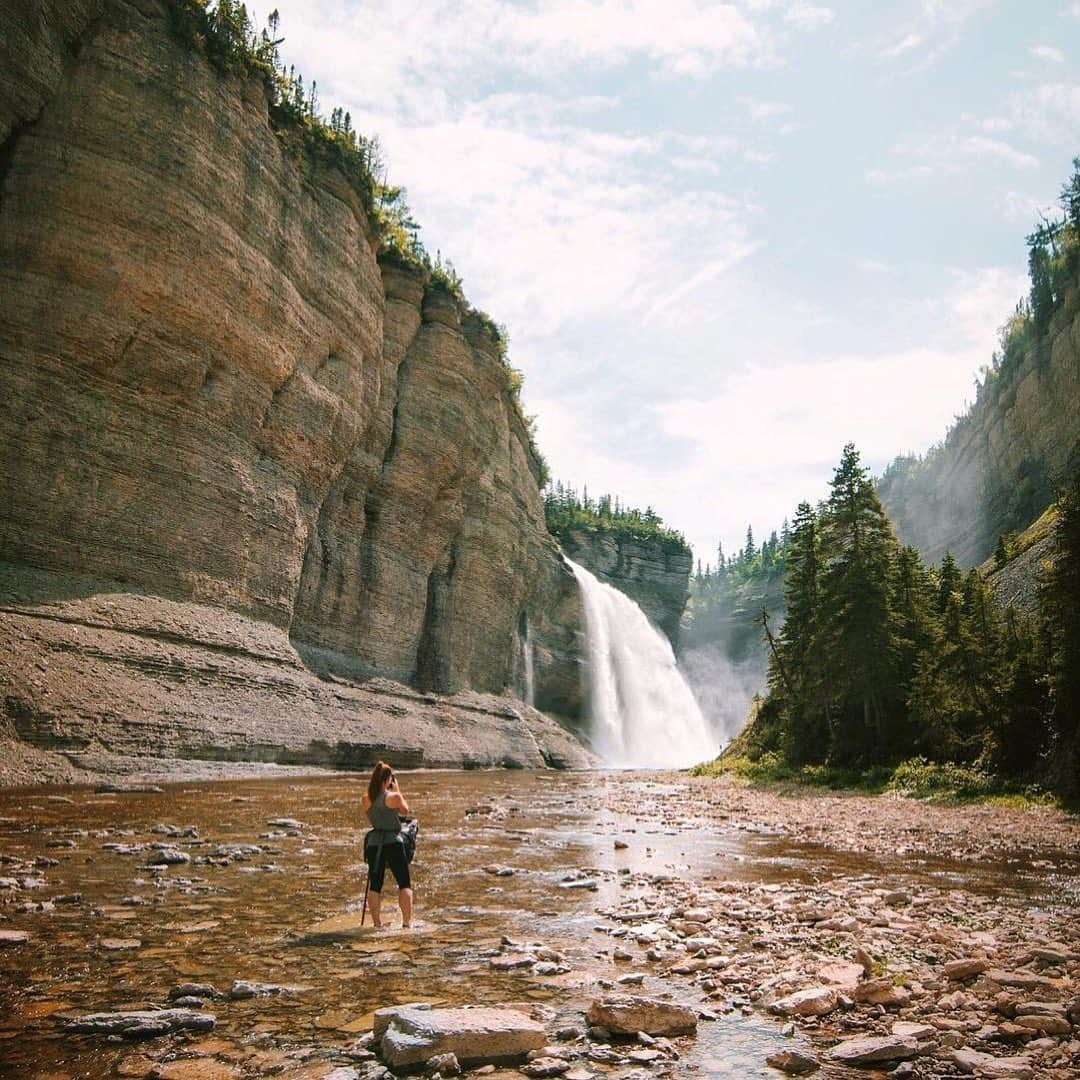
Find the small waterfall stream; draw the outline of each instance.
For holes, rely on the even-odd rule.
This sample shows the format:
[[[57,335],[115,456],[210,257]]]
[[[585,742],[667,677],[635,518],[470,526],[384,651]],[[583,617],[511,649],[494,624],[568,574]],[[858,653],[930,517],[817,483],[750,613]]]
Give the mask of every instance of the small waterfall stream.
[[[590,571],[568,559],[580,587],[585,614],[588,641],[591,718],[594,750],[612,767],[683,767],[715,757],[719,750],[719,739],[710,729],[677,665],[668,637],[652,625],[636,603],[620,591],[598,580]]]

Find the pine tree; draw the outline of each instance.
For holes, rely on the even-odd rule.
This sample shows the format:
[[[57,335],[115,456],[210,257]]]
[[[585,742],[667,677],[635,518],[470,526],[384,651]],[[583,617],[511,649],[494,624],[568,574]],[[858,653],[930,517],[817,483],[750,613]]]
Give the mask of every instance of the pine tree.
[[[1076,467],[1070,484],[1058,500],[1058,521],[1055,535],[1053,562],[1045,574],[1040,591],[1040,603],[1045,636],[1051,698],[1050,724],[1053,747],[1053,782],[1071,798],[1080,798],[1080,467]],[[1080,462],[1080,443],[1073,459]]]
[[[891,617],[889,579],[896,543],[876,490],[853,444],[847,445],[834,475],[822,522],[822,546],[826,556],[820,584],[821,605],[820,624],[822,679],[832,699],[832,751],[839,761],[863,764],[879,762],[893,738],[889,727],[901,702],[895,671],[895,640]]]
[[[785,699],[786,718],[784,743],[786,756],[795,763],[825,760],[829,749],[828,717],[819,692],[820,684],[815,656],[818,629],[821,556],[816,513],[807,501],[798,506],[789,538],[784,590],[786,615],[777,650],[770,663],[770,682],[774,693]]]
[[[937,610],[939,614],[944,614],[948,606],[949,599],[952,594],[960,592],[962,585],[962,574],[954,558],[950,552],[946,552],[937,575],[938,582],[937,597]]]

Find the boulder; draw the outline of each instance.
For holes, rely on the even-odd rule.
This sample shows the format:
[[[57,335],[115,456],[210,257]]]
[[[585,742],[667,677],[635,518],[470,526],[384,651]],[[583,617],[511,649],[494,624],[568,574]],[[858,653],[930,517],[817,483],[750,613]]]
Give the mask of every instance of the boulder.
[[[561,1058],[549,1057],[539,1057],[522,1066],[520,1071],[527,1076],[534,1078],[548,1078],[562,1075],[570,1069],[571,1063]]]
[[[186,1009],[164,1009],[157,1011],[144,1010],[123,1012],[109,1012],[90,1014],[68,1020],[65,1024],[65,1031],[76,1033],[101,1034],[126,1038],[148,1038],[161,1036],[182,1030],[207,1031],[214,1027],[216,1019],[212,1014]]]
[[[793,1050],[785,1050],[767,1056],[766,1063],[771,1067],[792,1075],[799,1075],[813,1072],[820,1068],[819,1062],[809,1055]]]
[[[22,944],[28,941],[30,936],[27,931],[11,930],[0,930],[0,947],[10,946]]]
[[[420,1066],[439,1054],[454,1054],[462,1067],[522,1060],[531,1051],[546,1046],[547,1036],[543,1026],[518,1010],[493,1007],[459,1008],[418,1008],[400,1007],[390,1019],[380,1039],[380,1052],[385,1063],[394,1070]]]
[[[829,1052],[829,1056],[832,1061],[849,1065],[863,1065],[895,1060],[902,1060],[914,1057],[919,1053],[915,1040],[894,1036],[862,1036],[845,1040],[832,1048]]]
[[[606,996],[592,1002],[586,1014],[588,1024],[604,1028],[616,1035],[636,1036],[641,1031],[653,1036],[697,1033],[697,1015],[695,1010],[668,1002],[637,996]]]
[[[769,1005],[769,1011],[782,1016],[823,1016],[835,1010],[839,1004],[839,993],[834,987],[822,986],[795,992]]]

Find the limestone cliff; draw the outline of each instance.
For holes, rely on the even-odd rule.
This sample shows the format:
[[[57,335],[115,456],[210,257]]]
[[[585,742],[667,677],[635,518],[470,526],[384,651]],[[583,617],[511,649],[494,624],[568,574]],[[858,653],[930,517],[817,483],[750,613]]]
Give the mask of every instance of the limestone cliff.
[[[937,562],[948,549],[965,565],[978,564],[992,552],[999,533],[1024,530],[1052,502],[1065,476],[1070,453],[1080,434],[1080,290],[1072,288],[1053,317],[1046,335],[1032,346],[1008,385],[981,396],[975,407],[959,421],[943,443],[920,460],[902,459],[879,481],[879,493],[902,541],[916,546],[926,558]]]
[[[170,33],[167,0],[18,0],[0,9],[0,478],[0,549],[12,641],[0,668],[9,721],[24,735],[42,728],[25,717],[49,716],[47,745],[79,720],[80,739],[95,739],[94,717],[134,665],[140,668],[139,741],[150,753],[178,718],[165,691],[202,649],[242,658],[246,690],[234,744],[289,745],[293,712],[278,684],[284,670],[320,700],[315,675],[353,680],[381,677],[431,693],[525,694],[524,642],[536,649],[536,699],[572,712],[581,619],[574,581],[546,530],[533,452],[493,342],[480,322],[417,271],[378,261],[368,219],[354,191],[337,170],[288,149],[270,125],[263,84],[222,75]],[[575,758],[544,718],[504,716],[502,728],[471,757],[466,738],[451,751],[435,745],[440,725],[419,725],[415,707],[388,738],[428,748],[428,760],[543,761],[545,738],[567,762]],[[83,699],[76,700],[45,671],[28,683],[26,662],[36,649],[34,619],[78,625],[86,597],[117,596],[94,606],[93,637],[104,634]],[[162,639],[176,644],[167,674],[131,659]],[[359,706],[342,699],[333,708],[338,733]],[[214,753],[214,727],[199,721],[200,753]],[[223,696],[230,682],[217,667],[205,677]],[[523,727],[533,749],[518,755]]]
[[[628,595],[639,605],[651,621],[667,635],[674,647],[678,648],[680,624],[689,594],[688,583],[692,565],[692,555],[689,550],[678,550],[658,539],[638,539],[629,534],[585,528],[573,528],[560,533],[559,540],[568,556],[588,569],[599,578]]]

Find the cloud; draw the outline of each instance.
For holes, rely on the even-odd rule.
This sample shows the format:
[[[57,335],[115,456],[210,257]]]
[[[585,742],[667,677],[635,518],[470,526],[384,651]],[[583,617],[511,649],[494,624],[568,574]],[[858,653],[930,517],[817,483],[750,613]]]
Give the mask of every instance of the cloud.
[[[1037,84],[1013,96],[1011,100],[1011,111],[1017,126],[1024,128],[1031,136],[1061,145],[1074,147],[1080,139],[1080,81],[1062,79]]]
[[[805,0],[798,0],[784,13],[784,21],[804,30],[813,30],[831,24],[835,18],[835,12],[830,8],[810,3]]]
[[[1080,19],[1080,2],[1072,2],[1064,9],[1060,13],[1062,17],[1070,17]]]
[[[918,53],[917,60],[907,73],[912,74],[930,65],[950,50],[960,39],[968,21],[993,4],[996,0],[921,0],[913,17],[890,35],[878,39],[877,45],[871,49],[882,59],[894,60]]]
[[[867,171],[866,176],[871,182],[880,184],[913,179],[925,179],[941,175],[956,175],[968,172],[986,161],[994,161],[1019,169],[1030,170],[1038,167],[1040,159],[1003,140],[991,138],[985,135],[960,135],[953,133],[944,133],[911,140],[904,140],[894,146],[892,152],[894,156],[904,159],[907,163],[894,168],[874,168]]]
[[[793,107],[787,102],[762,100],[744,97],[739,100],[746,108],[752,121],[756,122],[790,114]]]
[[[925,343],[901,350],[790,360],[774,366],[756,365],[737,373],[718,395],[703,398],[695,395],[659,403],[653,409],[660,427],[669,437],[691,440],[694,469],[682,471],[654,489],[664,491],[664,511],[682,527],[702,558],[711,555],[718,526],[728,551],[739,544],[749,507],[754,507],[754,526],[759,535],[779,525],[803,497],[813,500],[821,496],[844,443],[854,440],[866,461],[879,468],[902,450],[923,450],[941,437],[965,400],[973,395],[972,373],[988,361],[997,342],[997,328],[1026,286],[1025,277],[1001,268],[985,268],[974,271],[952,271],[952,283],[944,296],[925,300],[917,307]],[[639,475],[633,479],[643,490],[649,485]]]
[[[891,59],[900,56],[922,44],[925,39],[921,34],[910,32],[901,37],[890,46],[884,49],[881,54],[885,58]]]
[[[1038,59],[1060,64],[1064,62],[1065,56],[1061,49],[1054,46],[1043,44],[1030,47],[1029,53]]]

